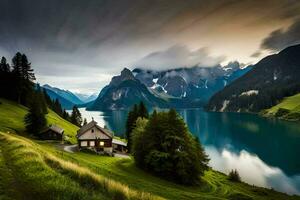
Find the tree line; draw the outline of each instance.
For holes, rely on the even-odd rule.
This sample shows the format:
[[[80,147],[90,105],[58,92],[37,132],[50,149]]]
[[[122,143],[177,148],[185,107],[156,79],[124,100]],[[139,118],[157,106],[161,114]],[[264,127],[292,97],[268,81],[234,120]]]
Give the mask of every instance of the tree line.
[[[147,110],[143,103],[138,104],[140,105],[135,105],[128,115],[126,127],[126,134],[129,145],[129,149],[134,157],[135,163],[138,167],[149,172],[159,176],[182,184],[191,185],[197,184],[201,182],[201,177],[208,168],[209,159],[202,146],[198,138],[193,136],[188,130],[187,126],[183,120],[175,110],[171,109],[167,112],[157,112],[155,109],[151,115],[149,115]]]
[[[30,63],[26,55],[19,52],[17,52],[13,58],[10,65],[5,57],[2,57],[0,63],[0,97],[8,99],[16,102],[29,108],[29,111],[24,120],[28,132],[33,134],[38,135],[42,129],[46,127],[47,123],[46,116],[49,107],[51,109],[63,118],[78,126],[81,126],[82,120],[81,114],[76,106],[74,106],[72,114],[70,115],[63,109],[58,99],[52,100],[44,89],[39,86],[40,85],[33,82],[36,80],[34,72]]]

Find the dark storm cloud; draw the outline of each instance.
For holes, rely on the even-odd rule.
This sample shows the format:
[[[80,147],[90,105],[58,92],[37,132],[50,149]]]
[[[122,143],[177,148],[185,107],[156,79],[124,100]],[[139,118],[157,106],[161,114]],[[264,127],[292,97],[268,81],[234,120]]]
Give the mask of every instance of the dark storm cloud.
[[[300,2],[296,0],[271,0],[261,1],[215,0],[209,1],[191,0],[65,0],[0,0],[0,54],[11,57],[17,50],[26,53],[33,64],[38,79],[47,82],[55,83],[58,76],[62,87],[68,85],[69,88],[81,87],[88,90],[88,83],[92,89],[97,78],[108,82],[110,76],[118,73],[125,66],[130,67],[137,63],[142,65],[146,65],[155,63],[159,66],[172,66],[180,64],[186,66],[208,61],[214,63],[221,62],[224,54],[227,58],[233,59],[248,58],[252,52],[256,51],[263,37],[276,28],[271,29],[272,23],[277,28],[284,23],[295,19],[299,14]],[[176,58],[170,60],[170,52],[165,49],[174,50]],[[244,48],[240,49],[241,42]],[[206,46],[210,51],[204,50]],[[281,30],[281,34],[286,33]]]
[[[163,70],[174,68],[187,67],[199,66],[206,67],[210,67],[215,66],[221,63],[226,58],[223,56],[213,57],[209,55],[209,50],[206,48],[201,48],[194,51],[190,51],[186,46],[179,45],[175,45],[163,51],[154,52],[146,56],[133,65],[136,67],[139,67],[148,69]]]
[[[278,51],[283,49],[287,47],[292,45],[299,44],[300,42],[300,18],[294,22],[287,30],[282,29],[278,29],[272,32],[268,37],[263,40],[261,47],[264,49],[266,49]]]

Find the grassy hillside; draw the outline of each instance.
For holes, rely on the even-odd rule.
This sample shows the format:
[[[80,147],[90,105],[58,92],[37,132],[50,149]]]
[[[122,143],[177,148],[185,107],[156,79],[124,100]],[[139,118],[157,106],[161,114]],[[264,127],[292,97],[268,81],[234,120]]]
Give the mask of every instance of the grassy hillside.
[[[300,92],[299,94],[289,97],[286,98],[280,103],[275,106],[274,106],[269,109],[265,110],[262,112],[264,116],[278,117],[279,118],[288,120],[293,121],[300,121]]]
[[[75,153],[68,153],[57,148],[58,144],[26,138],[27,134],[22,134],[24,130],[23,118],[27,111],[27,109],[12,102],[1,99],[0,114],[0,199],[36,199],[131,199],[236,199],[300,199],[300,197],[290,196],[271,190],[248,185],[244,183],[235,183],[228,180],[226,175],[212,170],[206,172],[201,186],[192,186],[194,187],[180,185],[161,179],[139,169],[134,164],[133,160],[95,155],[81,152]],[[61,125],[64,129],[69,131],[70,139],[76,128],[60,118],[54,113],[50,111],[47,117],[50,122]],[[19,134],[7,133],[7,131],[14,131]]]
[[[244,183],[236,183],[228,181],[225,175],[211,170],[206,172],[202,186],[195,186],[191,187],[179,185],[159,178],[151,175],[135,167],[133,160],[118,158],[101,156],[84,153],[71,153],[63,152],[57,149],[53,145],[44,141],[36,141],[12,134],[0,133],[0,173],[6,175],[0,178],[0,193],[3,199],[17,199],[25,196],[32,199],[113,199],[121,200],[124,199],[237,199],[300,199],[299,197],[294,196],[290,196],[270,190],[251,186]]]
[[[12,131],[21,134],[25,132],[25,128],[23,120],[24,120],[24,116],[27,114],[28,110],[26,107],[17,104],[17,103],[4,99],[0,99],[0,130],[5,131]],[[66,141],[68,141],[71,143],[76,143],[76,138],[75,136],[79,128],[71,123],[65,120],[51,110],[49,110],[47,116],[46,116],[48,125],[49,124],[54,124],[61,127],[65,130]]]
[[[0,132],[0,172],[6,176],[0,178],[0,189],[1,199],[32,199],[106,199],[116,199],[120,200],[125,199],[162,199],[149,194],[133,190],[120,183],[104,177],[91,171],[90,169],[82,167],[77,164],[62,159],[47,151],[40,145],[28,139],[10,134]]]

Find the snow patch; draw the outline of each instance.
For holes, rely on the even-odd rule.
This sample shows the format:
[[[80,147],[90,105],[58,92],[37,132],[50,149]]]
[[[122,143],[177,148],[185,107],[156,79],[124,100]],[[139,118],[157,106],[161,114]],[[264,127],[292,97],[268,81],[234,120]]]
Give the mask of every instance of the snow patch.
[[[220,112],[223,112],[227,107],[230,102],[229,100],[224,100],[222,108],[221,107]]]
[[[257,90],[248,90],[250,91],[243,92],[238,96],[245,96],[258,95],[259,91]]]
[[[156,78],[152,80],[155,84],[157,84],[158,78]]]

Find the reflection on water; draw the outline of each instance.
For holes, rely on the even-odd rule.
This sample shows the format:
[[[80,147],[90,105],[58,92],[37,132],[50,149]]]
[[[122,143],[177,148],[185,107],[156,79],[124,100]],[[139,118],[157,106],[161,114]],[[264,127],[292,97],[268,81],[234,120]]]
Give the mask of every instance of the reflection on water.
[[[233,169],[237,169],[243,181],[252,184],[259,186],[273,188],[278,191],[285,192],[291,194],[299,194],[300,188],[300,175],[296,175],[291,177],[287,177],[281,169],[277,167],[273,167],[269,166],[264,162],[256,155],[243,150],[241,152],[237,153],[232,152],[224,148],[220,153],[216,148],[212,146],[206,146],[205,150],[211,158],[210,165],[215,170],[223,172],[227,174]]]
[[[199,137],[211,159],[210,164],[216,170],[227,173],[232,169],[237,169],[243,180],[248,183],[271,188],[292,194],[300,194],[300,161],[299,157],[300,153],[300,125],[296,123],[265,119],[258,116],[249,114],[227,113],[215,113],[207,112],[197,109],[184,109],[178,111],[188,125],[190,132]],[[102,126],[106,125],[119,136],[124,135],[127,111],[121,111],[99,112],[95,111],[91,112],[81,108],[80,111],[85,118],[89,121],[93,117]]]

